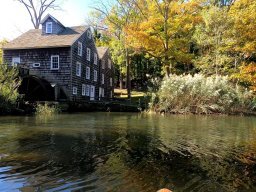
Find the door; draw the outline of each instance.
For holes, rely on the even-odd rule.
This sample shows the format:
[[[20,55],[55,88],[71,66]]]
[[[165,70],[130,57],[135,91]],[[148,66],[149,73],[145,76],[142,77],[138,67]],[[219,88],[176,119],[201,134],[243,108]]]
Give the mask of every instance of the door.
[[[90,100],[95,100],[95,86],[91,85],[91,86],[90,90],[91,88],[90,93]]]

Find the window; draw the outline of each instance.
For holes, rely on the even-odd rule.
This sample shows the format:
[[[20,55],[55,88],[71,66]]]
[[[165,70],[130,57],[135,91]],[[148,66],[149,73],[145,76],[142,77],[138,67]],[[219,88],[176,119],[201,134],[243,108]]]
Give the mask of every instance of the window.
[[[90,96],[90,85],[86,85],[86,96]]]
[[[102,69],[105,69],[105,60],[102,60]]]
[[[112,69],[111,68],[111,61],[112,60],[108,59],[108,68]]]
[[[90,40],[91,38],[91,33],[89,29],[87,32],[87,35]]]
[[[91,52],[90,48],[87,48],[87,57],[86,57],[89,62],[90,60],[90,53],[91,55],[90,51]]]
[[[33,66],[35,68],[40,67],[40,63],[33,63],[32,67]]]
[[[103,85],[104,83],[104,74],[102,74],[102,81],[101,81]]]
[[[46,25],[46,33],[51,34],[52,32],[52,22],[47,22]]]
[[[78,42],[78,55],[81,56],[82,56],[82,43],[80,42]]]
[[[20,57],[13,57],[12,60],[12,66],[18,66],[16,65],[20,64]]]
[[[59,55],[52,55],[51,58],[51,69],[54,70],[58,70],[59,68]]]
[[[86,79],[90,79],[90,67],[86,67]]]
[[[99,87],[99,97],[101,97],[101,89],[103,88]]]
[[[77,95],[77,87],[73,87],[73,95]]]
[[[104,97],[104,88],[102,88],[102,97]]]
[[[97,65],[97,55],[98,54],[94,53],[94,64]]]
[[[97,81],[97,70],[94,70],[94,81]]]
[[[111,90],[110,94],[110,98],[113,98],[113,92]]]
[[[82,96],[85,96],[86,94],[86,85],[84,84],[82,84]]]
[[[77,62],[76,65],[76,74],[77,76],[81,76],[81,63]]]
[[[110,78],[110,86],[112,86],[112,78]]]

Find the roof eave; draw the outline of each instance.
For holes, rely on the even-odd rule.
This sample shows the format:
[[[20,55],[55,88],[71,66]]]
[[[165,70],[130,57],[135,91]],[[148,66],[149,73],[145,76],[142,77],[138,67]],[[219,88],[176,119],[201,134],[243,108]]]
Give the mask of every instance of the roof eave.
[[[39,49],[54,48],[61,48],[66,47],[70,47],[73,45],[61,45],[57,46],[45,46],[39,47],[41,46],[37,47],[22,47],[8,48],[4,48],[3,46],[2,50],[18,50],[33,49]]]

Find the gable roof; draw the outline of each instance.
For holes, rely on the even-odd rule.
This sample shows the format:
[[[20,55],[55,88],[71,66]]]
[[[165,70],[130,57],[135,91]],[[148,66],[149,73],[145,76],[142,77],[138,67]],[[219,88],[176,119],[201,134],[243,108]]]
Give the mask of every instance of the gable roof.
[[[102,59],[105,54],[108,50],[110,48],[106,47],[97,47],[97,51],[98,53],[99,59]]]
[[[49,14],[47,14],[43,19],[41,22],[42,25],[49,17],[54,21],[63,27],[66,27],[64,25],[51,15]]]
[[[15,49],[29,49],[42,48],[63,47],[70,47],[86,30],[90,27],[81,26],[77,26],[75,27],[66,27],[63,31],[58,34],[44,35],[42,35],[42,30],[40,29],[34,29],[30,30],[7,44],[3,47],[4,50]]]

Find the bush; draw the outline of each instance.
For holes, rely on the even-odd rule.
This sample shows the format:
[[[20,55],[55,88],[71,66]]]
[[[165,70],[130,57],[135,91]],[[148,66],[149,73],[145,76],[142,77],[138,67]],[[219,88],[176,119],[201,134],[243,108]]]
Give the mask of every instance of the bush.
[[[0,64],[0,113],[10,112],[11,109],[14,108],[18,95],[18,91],[17,90],[19,86],[21,81],[18,76],[18,72],[17,68],[11,68],[4,64]]]
[[[188,112],[205,114],[212,113],[235,113],[241,111],[251,111],[255,109],[255,101],[253,102],[254,97],[252,92],[245,90],[238,86],[234,86],[229,80],[227,76],[214,76],[206,77],[200,74],[193,75],[183,75],[179,76],[175,75],[172,75],[168,78],[163,80],[161,84],[160,88],[157,94],[153,100],[151,106],[153,106],[154,110],[175,113],[190,113]]]
[[[38,104],[36,107],[36,114],[37,116],[46,117],[51,116],[55,114],[59,113],[60,109],[55,105],[49,106],[51,105],[47,105],[46,103],[44,104]]]

